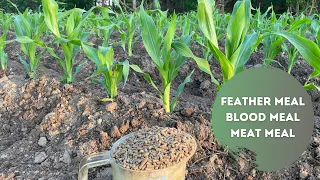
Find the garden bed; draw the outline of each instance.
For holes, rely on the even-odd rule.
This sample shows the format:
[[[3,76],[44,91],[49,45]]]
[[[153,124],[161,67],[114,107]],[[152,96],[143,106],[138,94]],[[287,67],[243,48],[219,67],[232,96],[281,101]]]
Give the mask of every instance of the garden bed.
[[[215,138],[210,126],[210,108],[216,94],[216,88],[210,82],[210,77],[197,69],[194,62],[188,61],[179,71],[180,75],[173,85],[173,92],[177,87],[192,70],[196,69],[179,100],[178,105],[173,113],[165,113],[162,107],[162,102],[155,91],[144,79],[141,74],[131,71],[128,82],[124,88],[119,88],[119,95],[114,103],[103,103],[98,100],[105,97],[105,92],[99,85],[90,83],[84,79],[92,74],[95,69],[94,64],[90,62],[82,69],[75,83],[71,85],[63,85],[59,80],[62,71],[55,60],[48,54],[44,55],[40,64],[38,79],[34,81],[28,80],[24,69],[17,57],[20,47],[16,42],[8,45],[6,49],[9,58],[7,76],[0,74],[0,179],[33,179],[52,180],[77,179],[79,161],[85,156],[98,151],[109,150],[113,143],[123,136],[141,129],[154,126],[173,127],[188,132],[196,138],[198,150],[189,162],[187,168],[187,179],[193,180],[204,179],[320,179],[320,93],[315,91],[309,92],[314,105],[315,119],[315,128],[309,146],[298,161],[289,167],[273,173],[260,172],[255,169],[253,160],[240,154],[241,158],[235,160],[228,150],[223,148]],[[115,48],[115,58],[121,61],[128,59],[131,64],[138,64],[145,72],[150,73],[156,84],[160,84],[160,80],[156,70],[142,43],[138,41],[133,50],[133,57],[128,58],[120,47]],[[312,69],[305,61],[299,59],[291,74],[301,82],[305,82]],[[106,166],[92,169],[89,174],[90,179],[111,179],[111,168]],[[258,52],[253,54],[245,68],[253,68],[262,65],[262,53]],[[220,68],[216,62],[211,62],[212,71],[219,80]],[[77,64],[87,59],[82,51],[77,58]],[[282,65],[287,66],[285,56],[279,55],[277,58]],[[193,45],[194,53],[200,56],[200,51],[197,46]],[[112,40],[117,40],[116,35]],[[13,38],[12,32],[9,37]],[[277,64],[273,66],[280,68]]]

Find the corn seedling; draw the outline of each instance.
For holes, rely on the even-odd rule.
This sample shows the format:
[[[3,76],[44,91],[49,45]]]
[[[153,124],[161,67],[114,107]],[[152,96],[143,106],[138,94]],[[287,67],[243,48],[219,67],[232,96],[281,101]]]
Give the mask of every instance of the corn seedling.
[[[2,33],[2,35],[0,37],[0,54],[1,70],[5,71],[7,69],[7,65],[8,57],[4,50],[6,46],[9,42],[10,41],[6,41],[8,31],[11,25],[12,21],[12,17],[11,17],[7,15],[1,11],[0,12],[0,26]]]
[[[98,7],[100,6],[96,7],[103,13],[99,16],[94,14],[94,18],[90,19],[93,23],[94,27],[93,26],[94,31],[97,31],[97,37],[103,40],[102,45],[103,47],[107,47],[109,46],[109,42],[108,42],[115,28],[115,24],[111,21],[111,16],[110,18],[109,14],[114,14],[114,12],[109,9],[105,7]]]
[[[312,22],[311,26],[311,30],[312,36],[317,44],[318,44],[319,47],[320,45],[320,20],[318,20],[314,19]]]
[[[186,60],[187,59],[183,57],[174,52],[171,47],[173,42],[176,29],[176,14],[173,14],[171,21],[166,34],[163,41],[162,40],[160,32],[157,28],[153,19],[147,13],[144,9],[143,5],[141,5],[140,10],[140,17],[142,33],[142,38],[146,49],[156,66],[160,74],[161,79],[162,83],[162,91],[155,85],[148,74],[144,73],[145,78],[158,92],[163,102],[164,107],[166,112],[170,112],[174,110],[178,98],[182,92],[186,83],[190,81],[190,77],[193,72],[188,76],[183,83],[178,86],[177,92],[173,100],[170,102],[170,96],[171,84],[178,74],[179,69]],[[191,36],[187,36],[179,39],[180,43],[189,44]],[[137,71],[143,73],[140,69],[134,69]]]
[[[43,15],[39,13],[35,13],[31,14],[27,9],[22,15],[21,13],[14,18],[14,27],[16,35],[16,40],[21,43],[21,49],[28,58],[28,61],[24,60],[19,56],[19,60],[24,66],[30,78],[35,78],[35,76],[36,70],[39,64],[40,59],[45,52],[46,52],[46,48],[38,55],[36,55],[37,46],[38,47],[45,47],[45,43],[41,40],[41,36],[44,31],[46,31],[47,27],[45,23]]]
[[[284,38],[280,37],[279,36],[270,34],[271,35],[266,36],[262,41],[263,46],[264,58],[264,65],[269,65],[273,62],[277,62],[275,59],[276,56],[282,51],[281,47],[284,42]],[[287,24],[283,24],[281,20],[278,20],[275,13],[272,8],[271,18],[269,22],[271,25],[272,23],[272,27],[265,27],[265,29],[263,29],[263,31],[268,32],[278,32],[283,31]]]
[[[277,32],[273,34],[286,38],[291,44],[292,44],[307,62],[313,67],[314,71],[309,77],[304,86],[306,90],[316,89],[320,90],[320,88],[315,85],[314,83],[310,83],[310,80],[320,75],[320,49],[318,45],[314,42],[308,39],[296,34],[287,32]]]
[[[72,83],[75,77],[79,72],[81,67],[85,62],[77,66],[74,72],[74,63],[76,55],[80,52],[81,42],[86,42],[90,33],[83,31],[83,25],[87,19],[94,7],[87,11],[81,9],[75,8],[66,12],[63,14],[58,14],[58,4],[53,0],[42,0],[43,11],[45,19],[47,25],[49,30],[54,34],[55,38],[52,42],[58,46],[62,45],[61,46],[64,54],[64,59],[57,56],[52,49],[49,49],[50,54],[55,57],[59,64],[64,70],[64,74],[61,80],[65,83]],[[59,29],[59,25],[58,21],[62,17],[67,17],[67,22],[66,20],[65,27],[66,35],[62,35]]]
[[[120,23],[117,24],[116,27],[120,34],[121,40],[121,46],[126,53],[127,51],[128,56],[131,57],[132,55],[132,48],[135,42],[140,38],[139,36],[134,39],[134,35],[138,27],[137,24],[137,22],[135,22],[136,17],[137,17],[135,12],[128,14],[124,13],[119,3],[117,2],[115,2],[122,13],[119,15],[117,15],[117,19],[121,19]],[[127,48],[126,46],[127,44]]]
[[[83,49],[88,58],[93,61],[96,65],[97,70],[88,78],[92,78],[97,76],[102,75],[102,78],[98,78],[93,81],[100,83],[102,87],[106,90],[110,97],[111,98],[106,98],[102,100],[104,101],[113,101],[114,99],[118,94],[118,84],[123,78],[124,82],[124,86],[125,85],[128,78],[129,72],[129,63],[127,60],[123,62],[118,62],[114,60],[114,52],[113,48],[104,47],[100,47],[97,49],[85,44],[82,44]]]
[[[290,74],[293,67],[298,58],[299,53],[298,52],[297,48],[295,46],[284,43],[282,46],[282,50],[284,50],[288,55],[288,73]],[[306,36],[308,24],[310,21],[306,19],[304,20],[306,21],[300,21],[304,23],[301,25],[300,26],[298,32],[295,33],[297,34],[304,37]],[[298,22],[297,20],[296,23]]]
[[[223,83],[227,82],[229,80],[235,75],[240,72],[243,71],[244,65],[248,60],[251,54],[257,46],[259,41],[258,35],[255,31],[251,34],[247,35],[248,30],[250,22],[251,14],[251,4],[249,0],[238,1],[235,5],[226,30],[225,54],[220,50],[218,44],[218,40],[212,14],[213,14],[212,7],[208,1],[209,0],[198,0],[198,17],[200,28],[204,35],[208,41],[208,45],[215,59],[217,59],[221,66],[222,71]],[[204,62],[205,60],[197,57],[192,53],[188,46],[181,43],[176,43],[172,45],[178,52],[185,56],[193,59],[197,62],[200,69],[207,73],[211,76],[211,81],[217,85],[220,89],[220,83],[214,78],[212,73],[208,64]]]

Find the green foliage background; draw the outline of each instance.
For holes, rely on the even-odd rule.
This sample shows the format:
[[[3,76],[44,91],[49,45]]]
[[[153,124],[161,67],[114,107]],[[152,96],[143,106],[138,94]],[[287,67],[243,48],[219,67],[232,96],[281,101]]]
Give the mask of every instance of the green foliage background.
[[[310,8],[311,2],[315,1],[315,9],[320,9],[320,0],[255,0],[251,0],[253,8],[260,7],[262,11],[266,10],[269,6],[273,5],[275,13],[281,13],[285,12],[289,9],[294,12],[296,12],[298,2],[299,6],[299,12],[303,11]],[[175,10],[177,12],[181,12],[185,11],[196,10],[197,4],[197,0],[159,0],[161,4],[164,9],[170,9],[171,12]],[[60,0],[61,3],[65,3],[64,5],[60,5],[61,8],[70,9],[76,7],[81,8],[88,9],[94,5],[97,0]],[[27,8],[34,10],[38,10],[42,0],[12,0],[13,3],[17,4],[20,11],[24,11]],[[234,4],[237,0],[216,0],[216,4],[220,3],[224,3],[224,11],[231,12],[232,8],[233,8]],[[6,0],[0,0],[0,10],[7,12],[15,12],[15,8],[10,5]],[[133,0],[121,0],[121,2],[125,2],[130,8]],[[145,0],[145,3],[150,6],[147,7],[152,7],[153,0]],[[137,5],[138,7],[142,0],[137,0]]]

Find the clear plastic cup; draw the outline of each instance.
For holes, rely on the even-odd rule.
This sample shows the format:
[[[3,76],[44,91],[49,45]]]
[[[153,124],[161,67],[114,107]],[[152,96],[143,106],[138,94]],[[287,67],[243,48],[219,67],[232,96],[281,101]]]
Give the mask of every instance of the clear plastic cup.
[[[120,139],[114,143],[110,151],[106,151],[89,155],[82,159],[80,163],[79,168],[78,180],[88,180],[88,172],[89,168],[101,166],[111,164],[113,180],[185,180],[185,173],[187,161],[193,156],[197,148],[195,139],[188,134],[186,135],[191,137],[194,141],[194,148],[190,155],[180,162],[172,166],[162,169],[141,171],[137,170],[133,170],[125,168],[119,164],[118,165],[112,157],[112,153],[116,150],[119,145],[127,139],[135,135],[135,132],[125,136]]]

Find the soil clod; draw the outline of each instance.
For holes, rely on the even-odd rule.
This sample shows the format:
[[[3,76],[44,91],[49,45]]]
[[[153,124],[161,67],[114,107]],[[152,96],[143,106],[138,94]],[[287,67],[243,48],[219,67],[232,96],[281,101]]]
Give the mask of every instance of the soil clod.
[[[109,112],[113,112],[117,107],[117,103],[115,102],[111,103],[110,103],[106,105],[106,110]]]
[[[121,135],[121,134],[117,126],[113,126],[111,130],[111,137],[115,137],[114,138],[122,136]]]

